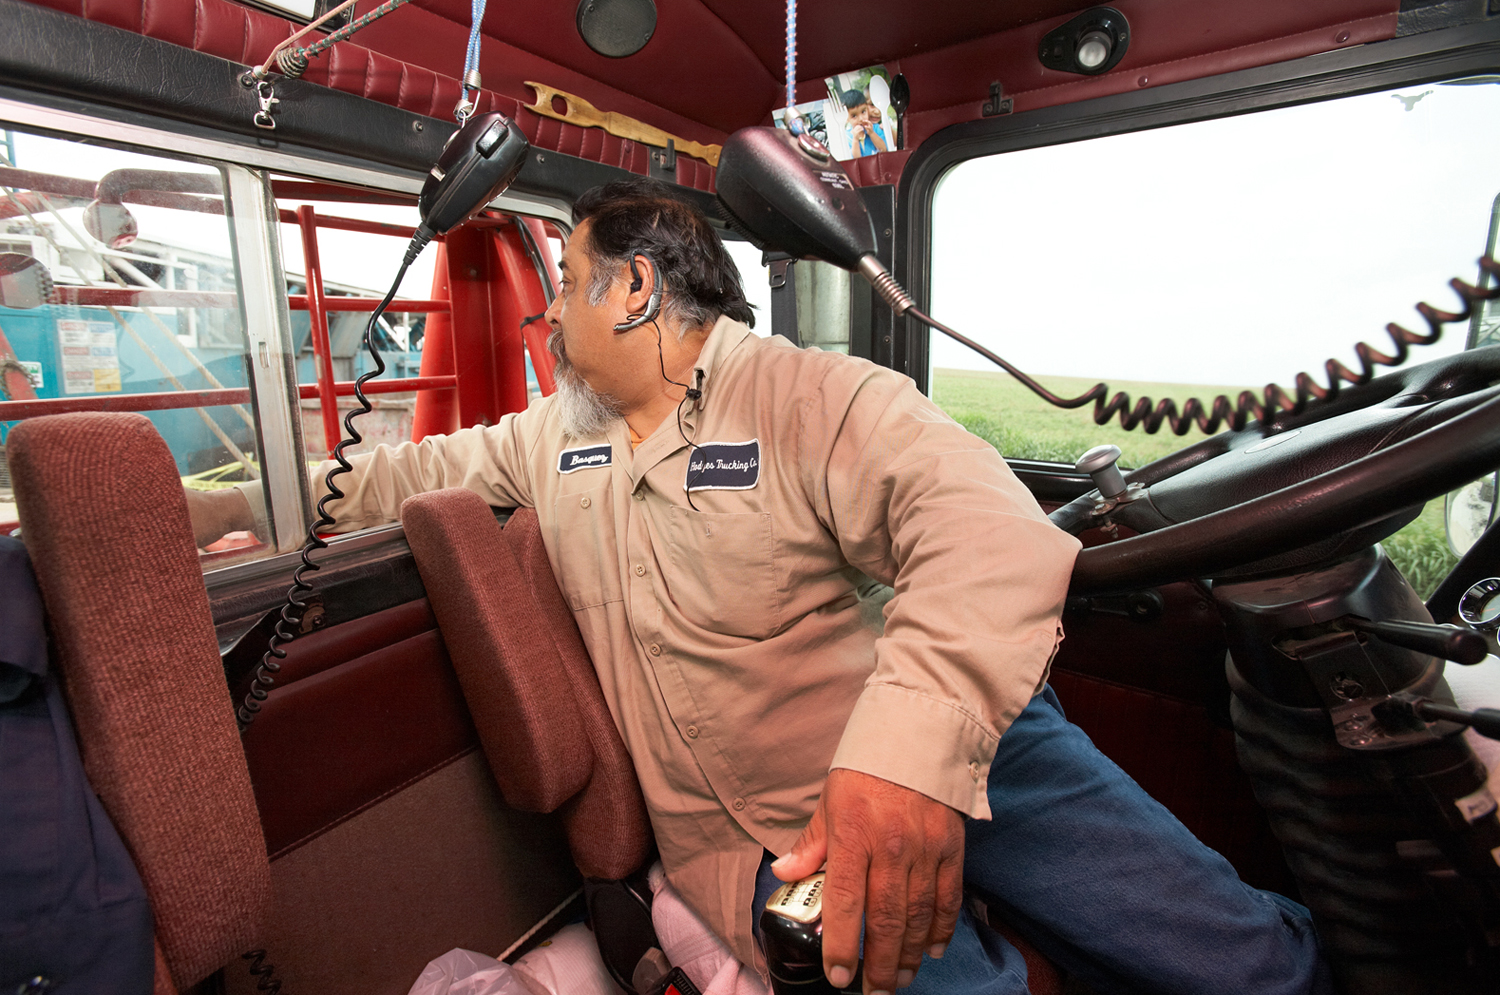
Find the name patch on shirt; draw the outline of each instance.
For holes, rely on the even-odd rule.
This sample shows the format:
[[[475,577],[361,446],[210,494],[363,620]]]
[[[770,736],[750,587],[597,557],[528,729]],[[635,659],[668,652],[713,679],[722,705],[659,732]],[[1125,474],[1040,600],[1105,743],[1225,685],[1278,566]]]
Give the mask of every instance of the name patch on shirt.
[[[564,450],[559,454],[558,473],[567,474],[582,469],[607,466],[612,464],[612,448],[610,443],[596,446],[568,449]]]
[[[690,450],[685,486],[686,491],[713,490],[746,490],[757,486],[760,470],[760,443],[757,439],[739,443],[711,443],[695,447]]]

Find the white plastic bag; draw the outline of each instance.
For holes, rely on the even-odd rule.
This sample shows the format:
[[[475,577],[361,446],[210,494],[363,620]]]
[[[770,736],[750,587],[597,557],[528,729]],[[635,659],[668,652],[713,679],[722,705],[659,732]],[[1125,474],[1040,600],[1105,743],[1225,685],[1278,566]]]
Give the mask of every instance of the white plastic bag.
[[[609,974],[600,954],[592,930],[578,922],[561,929],[548,940],[515,961],[515,971],[535,995],[624,995]]]
[[[456,947],[430,962],[409,991],[408,995],[531,995],[530,991],[511,966],[486,955]]]

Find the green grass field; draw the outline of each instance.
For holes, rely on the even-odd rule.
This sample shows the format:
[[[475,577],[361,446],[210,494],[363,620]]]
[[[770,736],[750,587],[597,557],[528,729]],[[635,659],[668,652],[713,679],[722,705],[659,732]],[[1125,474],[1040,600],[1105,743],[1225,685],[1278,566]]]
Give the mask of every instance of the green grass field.
[[[932,399],[962,425],[1009,457],[1071,463],[1092,446],[1111,442],[1122,450],[1121,466],[1141,466],[1206,437],[1195,428],[1183,436],[1175,436],[1167,425],[1155,435],[1121,429],[1117,420],[1103,427],[1093,423],[1093,405],[1070,411],[1050,406],[1004,372],[936,369],[933,376]],[[1384,542],[1385,549],[1421,597],[1426,598],[1457,561],[1446,541],[1441,499],[1430,502],[1418,519]],[[1134,399],[1141,397],[1183,399],[1192,395],[1207,399],[1224,392],[1233,397],[1244,388],[1215,385],[1185,385],[1119,381],[1110,383],[1111,393],[1124,389]],[[1062,396],[1078,396],[1097,381],[1064,377],[1038,377],[1045,386]]]

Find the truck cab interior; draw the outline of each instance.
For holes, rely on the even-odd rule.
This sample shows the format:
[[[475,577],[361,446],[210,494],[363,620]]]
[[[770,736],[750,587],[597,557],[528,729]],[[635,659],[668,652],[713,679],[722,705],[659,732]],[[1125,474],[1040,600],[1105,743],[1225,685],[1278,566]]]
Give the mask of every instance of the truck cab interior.
[[[344,437],[359,375],[375,370],[359,339],[373,311],[386,373],[365,383],[364,447],[490,424],[554,389],[544,321],[576,197],[614,178],[653,175],[720,221],[720,156],[741,129],[773,126],[786,106],[787,8],[780,0],[493,0],[481,22],[477,77],[465,72],[471,10],[455,0],[361,3],[277,53],[278,46],[333,5],[225,0],[0,0],[0,526],[28,546],[88,775],[139,868],[156,916],[156,992],[223,992],[286,991],[401,995],[431,959],[456,946],[514,959],[597,905],[586,883],[628,877],[651,852],[638,790],[529,516],[435,493],[408,519],[326,538],[296,610],[282,612],[315,513],[312,470]],[[1250,882],[1311,907],[1341,992],[1493,992],[1500,983],[1500,834],[1477,710],[1500,703],[1467,663],[1495,649],[1500,373],[1495,255],[1500,183],[1489,127],[1500,95],[1500,4],[1493,0],[1119,0],[1106,8],[1059,0],[807,2],[797,11],[794,87],[799,104],[833,95],[824,80],[882,65],[891,83],[880,147],[839,163],[869,218],[874,255],[920,310],[899,315],[862,275],[721,231],[759,307],[756,332],[857,355],[903,373],[1002,454],[1058,525],[1083,539],[1051,678],[1072,722]],[[513,120],[529,146],[509,187],[427,248],[381,309],[460,107]],[[196,548],[182,492],[259,482],[270,527]],[[928,314],[1036,378],[1069,406],[1046,402],[918,316]],[[1033,992],[1085,991],[1030,951]],[[285,656],[265,671],[266,644],[280,627]],[[1130,397],[1091,384],[1126,378]],[[340,24],[359,30],[318,49]]]

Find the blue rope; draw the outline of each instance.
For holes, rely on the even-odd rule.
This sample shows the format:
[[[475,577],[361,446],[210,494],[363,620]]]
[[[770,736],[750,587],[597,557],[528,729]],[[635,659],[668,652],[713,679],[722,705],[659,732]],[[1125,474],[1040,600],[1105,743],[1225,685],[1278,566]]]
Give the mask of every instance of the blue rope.
[[[472,0],[471,29],[467,46],[463,73],[461,79],[463,86],[462,95],[462,103],[469,103],[471,99],[470,92],[475,91],[472,99],[477,100],[478,86],[470,87],[471,73],[476,79],[478,73],[481,42],[481,26],[485,10],[486,0]],[[459,117],[461,121],[468,116],[465,114]]]
[[[786,106],[790,109],[795,105],[796,82],[796,0],[787,0],[786,31]]]

